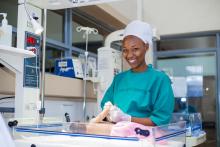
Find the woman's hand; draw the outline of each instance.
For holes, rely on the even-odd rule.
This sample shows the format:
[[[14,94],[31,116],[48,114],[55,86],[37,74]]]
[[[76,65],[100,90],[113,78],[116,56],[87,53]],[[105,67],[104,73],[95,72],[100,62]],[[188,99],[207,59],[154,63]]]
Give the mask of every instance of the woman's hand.
[[[114,105],[112,106],[111,107],[109,113],[109,117],[108,118],[111,122],[115,122],[116,123],[122,121],[129,121],[130,123],[131,119],[131,116],[127,114],[124,113],[121,109]]]

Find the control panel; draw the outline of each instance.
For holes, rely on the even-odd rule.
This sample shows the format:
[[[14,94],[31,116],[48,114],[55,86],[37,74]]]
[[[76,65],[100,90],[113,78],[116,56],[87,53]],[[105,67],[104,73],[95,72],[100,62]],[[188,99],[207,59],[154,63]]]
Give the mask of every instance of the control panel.
[[[26,31],[25,34],[25,49],[31,51],[36,54],[36,56],[31,58],[28,58],[24,59],[24,79],[23,86],[26,87],[32,87],[37,88],[39,87],[40,71],[40,60],[39,56],[41,44],[41,37],[39,36]]]

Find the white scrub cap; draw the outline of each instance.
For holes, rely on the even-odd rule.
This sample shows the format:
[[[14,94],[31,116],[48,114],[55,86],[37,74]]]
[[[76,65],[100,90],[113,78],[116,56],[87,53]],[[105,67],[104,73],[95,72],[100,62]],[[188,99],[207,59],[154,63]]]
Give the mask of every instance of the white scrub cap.
[[[151,46],[152,42],[152,30],[151,26],[147,23],[143,22],[139,20],[135,20],[131,22],[126,26],[126,27],[124,31],[123,39],[127,36],[132,35],[137,37],[143,41],[145,43],[149,43]]]

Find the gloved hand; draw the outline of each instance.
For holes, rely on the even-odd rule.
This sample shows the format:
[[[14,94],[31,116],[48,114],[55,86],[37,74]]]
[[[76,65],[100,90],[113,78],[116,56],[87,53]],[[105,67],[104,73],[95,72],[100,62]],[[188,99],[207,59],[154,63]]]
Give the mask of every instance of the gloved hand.
[[[112,122],[116,122],[115,123],[122,121],[129,121],[130,123],[131,119],[131,116],[127,114],[124,113],[121,109],[114,105],[112,106],[111,106],[108,119]]]
[[[111,102],[109,101],[107,102],[106,102],[102,111],[103,112],[101,112],[94,118],[90,120],[90,123],[98,123],[102,122],[105,117],[108,117],[110,110],[111,106],[113,106]]]

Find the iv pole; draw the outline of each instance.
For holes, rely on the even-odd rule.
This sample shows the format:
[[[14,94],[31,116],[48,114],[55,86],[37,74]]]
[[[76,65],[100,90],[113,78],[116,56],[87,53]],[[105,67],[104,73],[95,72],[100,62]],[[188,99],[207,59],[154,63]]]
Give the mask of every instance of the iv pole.
[[[83,120],[85,123],[86,119],[86,100],[87,94],[86,96],[87,90],[87,78],[88,62],[88,38],[89,34],[93,33],[94,34],[98,34],[98,30],[94,28],[84,27],[80,26],[76,28],[76,31],[79,32],[84,31],[83,38],[86,38],[86,50],[84,54],[85,54],[84,72],[83,77],[84,82],[83,87]]]
[[[45,88],[45,66],[46,50],[46,35],[47,19],[47,9],[44,9],[44,13],[43,13],[44,15],[43,24],[44,22],[43,26],[45,30],[44,29],[43,36],[43,41],[42,56],[42,70],[41,85],[41,93],[40,91],[41,95],[40,95],[41,97],[41,107],[40,111],[39,111],[41,115],[41,119],[43,119],[45,112],[44,104]]]

